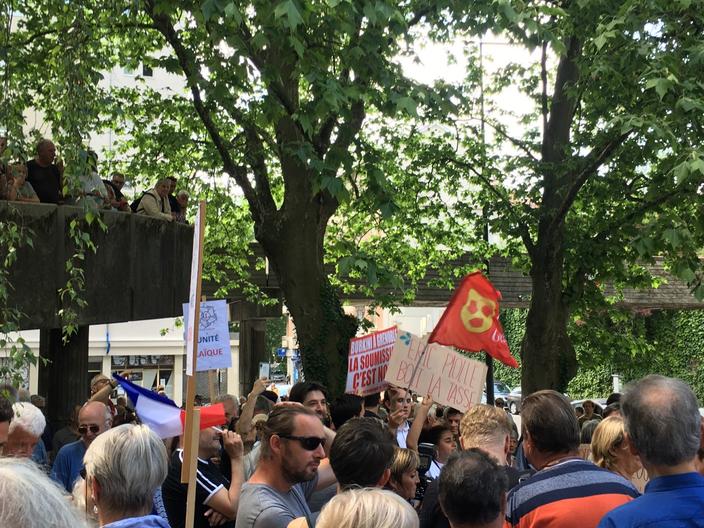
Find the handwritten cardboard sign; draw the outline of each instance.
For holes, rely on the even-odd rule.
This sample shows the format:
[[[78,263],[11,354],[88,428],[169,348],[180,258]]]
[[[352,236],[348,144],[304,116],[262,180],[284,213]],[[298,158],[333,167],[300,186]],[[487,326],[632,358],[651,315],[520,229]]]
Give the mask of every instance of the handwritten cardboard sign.
[[[364,396],[385,390],[388,383],[384,380],[389,363],[391,353],[394,348],[396,340],[397,326],[393,327],[350,340],[348,360],[348,370],[346,388],[346,392]]]
[[[411,389],[419,394],[432,396],[433,400],[443,405],[447,405],[464,412],[472,405],[480,403],[486,377],[487,367],[482,362],[470,359],[451,348],[431,343],[423,355],[428,336],[421,338],[405,331],[399,331],[386,375],[385,380],[390,384]]]

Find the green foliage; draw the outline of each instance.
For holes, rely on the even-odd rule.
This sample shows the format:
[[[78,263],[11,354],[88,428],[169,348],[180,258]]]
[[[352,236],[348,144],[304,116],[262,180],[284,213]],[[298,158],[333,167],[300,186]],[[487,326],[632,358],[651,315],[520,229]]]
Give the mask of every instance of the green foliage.
[[[617,326],[612,326],[610,331],[621,334],[617,341],[604,339],[608,333],[582,321],[573,327],[572,337],[580,363],[578,373],[569,383],[567,391],[571,398],[606,397],[612,392],[612,374],[619,374],[623,384],[639,379],[649,374],[659,374],[682,379],[690,385],[699,399],[704,401],[704,374],[701,367],[704,362],[704,310],[677,311],[673,310],[661,310],[653,313],[622,313]],[[524,333],[527,310],[509,309],[502,311],[501,318],[509,345],[513,351],[514,343],[520,343]],[[520,385],[520,369],[511,369],[495,363],[495,377],[511,386]],[[617,342],[619,347],[612,348]]]
[[[265,325],[265,340],[266,344],[265,347],[269,354],[271,363],[281,361],[276,355],[276,350],[282,346],[282,337],[286,335],[287,317],[282,317],[275,319],[267,319]]]
[[[15,219],[0,222],[0,349],[6,349],[8,361],[0,365],[0,380],[6,380],[18,387],[23,380],[25,369],[31,364],[37,364],[38,358],[22,337],[12,339],[11,334],[19,329],[19,322],[23,314],[13,306],[9,304],[10,291],[13,287],[8,280],[11,268],[16,262],[18,249],[24,246],[33,247],[33,232],[24,226],[18,210],[10,209],[9,217]]]
[[[222,295],[237,289],[257,298],[244,273],[253,238],[261,244],[282,287],[292,314],[304,295],[291,286],[313,273],[320,280],[323,309],[305,316],[317,321],[298,337],[311,356],[303,362],[317,377],[338,361],[340,346],[327,335],[351,336],[328,281],[344,292],[357,288],[382,304],[409,302],[419,279],[431,268],[440,270],[438,286],[447,286],[467,271],[445,264],[460,255],[473,254],[478,268],[489,254],[502,254],[526,271],[542,266],[557,280],[543,306],[565,305],[572,318],[599,325],[598,341],[620,350],[622,315],[611,310],[624,287],[653,284],[643,264],[663,253],[672,271],[704,296],[698,251],[704,244],[704,211],[699,192],[703,178],[701,110],[704,104],[702,31],[704,0],[686,2],[619,0],[573,2],[557,7],[543,3],[512,1],[475,1],[295,0],[113,1],[18,0],[2,13],[6,39],[2,47],[3,115],[19,152],[27,141],[21,132],[23,110],[33,107],[43,111],[60,142],[67,166],[80,167],[80,148],[89,133],[107,129],[130,134],[106,158],[111,167],[121,169],[142,185],[169,174],[179,175],[195,196],[209,200],[205,275],[223,286]],[[465,80],[425,84],[406,78],[399,63],[402,56],[413,58],[414,46],[426,40],[461,43],[468,63]],[[533,64],[512,63],[491,72],[479,67],[487,47],[475,43],[491,31],[519,48],[543,51]],[[142,64],[176,74],[169,90],[148,90],[137,76],[134,86],[110,86],[99,72]],[[484,243],[481,234],[486,221],[501,242]],[[79,272],[71,277],[64,298],[81,288]],[[526,103],[508,110],[502,102],[514,99],[517,89]],[[643,340],[627,349],[630,358],[647,349]],[[12,34],[7,23],[15,12],[22,13]],[[336,278],[327,277],[326,264],[336,268]],[[607,294],[601,285],[610,282],[616,290]],[[557,352],[547,345],[539,354]]]

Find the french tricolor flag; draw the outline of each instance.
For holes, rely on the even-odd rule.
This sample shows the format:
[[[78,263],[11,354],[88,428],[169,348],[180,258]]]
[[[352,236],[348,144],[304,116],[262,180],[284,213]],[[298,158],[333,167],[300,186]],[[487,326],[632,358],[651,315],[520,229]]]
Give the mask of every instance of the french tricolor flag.
[[[114,378],[125,391],[131,401],[138,416],[142,423],[148,426],[162,439],[182,435],[185,419],[185,411],[179,408],[173,401],[150,390],[139,386],[120,376],[113,374]],[[220,426],[226,423],[224,407],[222,403],[220,403],[201,408],[200,430],[215,426]]]

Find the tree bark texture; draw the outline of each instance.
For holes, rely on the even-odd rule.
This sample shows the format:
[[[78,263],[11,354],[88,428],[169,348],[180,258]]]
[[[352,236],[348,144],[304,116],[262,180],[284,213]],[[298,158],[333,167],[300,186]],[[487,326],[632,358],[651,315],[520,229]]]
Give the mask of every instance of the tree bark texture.
[[[576,355],[567,331],[567,324],[570,313],[568,307],[563,298],[561,284],[562,260],[554,255],[540,262],[534,262],[531,274],[533,291],[526,322],[526,328],[521,348],[522,366],[522,392],[527,395],[540,389],[553,389],[563,393],[571,378],[576,374],[577,368]]]
[[[268,255],[277,275],[289,311],[294,320],[306,380],[323,382],[334,396],[343,392],[346,374],[349,339],[355,336],[358,324],[355,317],[344,314],[338,295],[331,286],[324,268],[323,241],[327,218],[321,217],[310,202],[307,207],[299,207],[289,216],[285,214],[281,217],[276,236],[272,236],[272,230],[263,230],[258,233],[259,240]]]

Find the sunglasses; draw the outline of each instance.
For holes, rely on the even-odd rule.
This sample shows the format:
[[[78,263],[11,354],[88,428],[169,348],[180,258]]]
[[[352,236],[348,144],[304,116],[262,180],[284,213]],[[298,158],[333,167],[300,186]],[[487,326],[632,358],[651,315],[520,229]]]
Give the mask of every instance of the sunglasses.
[[[78,431],[80,435],[85,435],[89,429],[91,433],[96,434],[100,431],[100,427],[97,425],[91,425],[87,426],[83,425],[85,426],[80,426],[78,427]]]
[[[320,446],[325,446],[326,440],[325,438],[313,437],[309,437],[289,435],[277,435],[281,438],[298,441],[304,449],[308,451],[312,451],[316,450]]]

